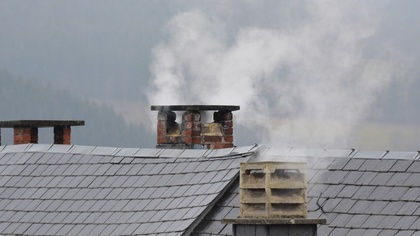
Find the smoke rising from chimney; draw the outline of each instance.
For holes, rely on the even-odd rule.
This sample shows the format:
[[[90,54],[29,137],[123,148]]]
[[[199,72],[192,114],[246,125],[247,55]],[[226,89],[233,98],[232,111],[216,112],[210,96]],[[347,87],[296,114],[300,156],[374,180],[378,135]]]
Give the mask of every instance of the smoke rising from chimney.
[[[200,104],[241,105],[241,110],[235,117],[235,121],[252,129],[261,142],[268,145],[310,147],[345,147],[352,135],[352,130],[369,115],[370,107],[377,97],[378,92],[387,87],[391,81],[394,64],[378,56],[366,55],[365,51],[366,41],[375,34],[378,23],[361,1],[351,1],[341,2],[327,0],[323,1],[299,2],[300,17],[293,16],[293,12],[287,12],[290,16],[278,16],[288,24],[271,25],[267,27],[258,27],[254,25],[242,25],[234,30],[221,16],[226,13],[211,13],[197,9],[177,14],[170,21],[165,29],[168,34],[167,40],[156,46],[153,51],[152,76],[148,96],[150,104]],[[284,8],[296,7],[296,3],[291,3]]]

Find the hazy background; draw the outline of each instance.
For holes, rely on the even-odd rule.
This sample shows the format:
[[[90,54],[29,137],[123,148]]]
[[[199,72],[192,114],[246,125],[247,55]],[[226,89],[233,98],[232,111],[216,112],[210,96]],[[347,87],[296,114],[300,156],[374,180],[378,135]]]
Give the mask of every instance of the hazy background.
[[[124,1],[24,1],[2,0],[0,6],[0,120],[19,119],[85,119],[86,127],[74,129],[73,141],[77,144],[134,147],[152,147],[155,143],[154,112],[149,111],[150,105],[171,104],[224,104],[241,105],[241,110],[235,113],[235,145],[247,145],[257,143],[278,146],[316,148],[353,148],[366,149],[419,150],[420,132],[420,94],[420,48],[418,44],[420,37],[420,1],[400,1],[243,1]],[[10,131],[2,128],[2,144],[10,143]],[[41,142],[51,142],[48,138]]]

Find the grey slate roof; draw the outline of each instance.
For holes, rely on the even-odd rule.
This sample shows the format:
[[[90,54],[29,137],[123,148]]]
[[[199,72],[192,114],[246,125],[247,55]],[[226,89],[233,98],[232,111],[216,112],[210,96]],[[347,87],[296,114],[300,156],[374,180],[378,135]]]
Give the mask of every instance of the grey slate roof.
[[[378,235],[382,236],[391,235],[420,235],[420,161],[418,152],[377,152],[350,150],[331,150],[289,149],[267,148],[264,158],[268,160],[288,160],[307,161],[308,171],[307,178],[309,182],[308,187],[308,209],[310,218],[327,218],[328,225],[319,226],[318,235],[350,236],[359,235]],[[232,235],[232,227],[221,224],[219,219],[228,218],[236,218],[239,214],[239,183],[237,179],[236,181],[219,201],[212,210],[194,230],[193,236],[226,235]]]
[[[240,162],[246,161],[252,154],[253,147],[247,147],[218,150],[182,150],[138,149],[61,145],[28,144],[22,145],[0,146],[0,234],[5,235],[153,235],[188,235],[223,194],[237,177]]]
[[[216,150],[192,150],[120,148],[82,146],[29,144],[23,145],[0,146],[0,234],[53,235],[148,235],[232,235],[232,226],[220,223],[222,218],[236,218],[239,214],[239,189],[238,172],[239,162],[246,161],[257,153],[267,160],[289,160],[308,161],[308,209],[310,218],[327,218],[328,224],[319,227],[318,235],[420,235],[420,157],[418,152],[381,152],[350,150],[244,147]]]

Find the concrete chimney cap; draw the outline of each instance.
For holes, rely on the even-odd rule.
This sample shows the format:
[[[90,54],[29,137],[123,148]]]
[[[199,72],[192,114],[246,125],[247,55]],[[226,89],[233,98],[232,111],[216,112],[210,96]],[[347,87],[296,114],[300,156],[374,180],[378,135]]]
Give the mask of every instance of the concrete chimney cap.
[[[151,108],[152,111],[210,111],[214,110],[223,111],[236,111],[240,109],[240,106],[230,105],[152,105]]]
[[[46,127],[65,126],[83,126],[85,125],[85,121],[81,120],[12,120],[10,121],[0,121],[0,128],[5,128],[22,127]]]

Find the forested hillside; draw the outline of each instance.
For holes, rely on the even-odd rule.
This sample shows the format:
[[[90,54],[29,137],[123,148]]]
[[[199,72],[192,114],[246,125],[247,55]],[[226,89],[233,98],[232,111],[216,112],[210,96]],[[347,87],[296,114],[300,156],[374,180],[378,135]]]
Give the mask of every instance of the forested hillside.
[[[62,90],[50,87],[45,87],[35,82],[18,78],[6,72],[0,72],[0,120],[42,119],[63,119],[67,120],[72,119],[85,120],[85,126],[73,128],[72,137],[73,144],[124,147],[151,147],[155,144],[154,136],[146,132],[143,127],[130,125],[125,124],[124,120],[111,109],[107,107],[94,105],[85,99],[72,96],[69,91],[73,88]],[[52,134],[52,130],[40,129],[40,143],[51,143],[53,138]],[[2,128],[2,144],[10,144],[12,141],[11,130]]]

